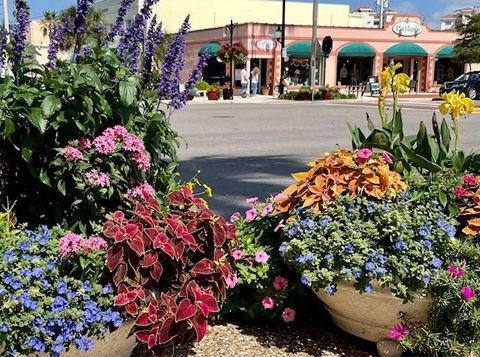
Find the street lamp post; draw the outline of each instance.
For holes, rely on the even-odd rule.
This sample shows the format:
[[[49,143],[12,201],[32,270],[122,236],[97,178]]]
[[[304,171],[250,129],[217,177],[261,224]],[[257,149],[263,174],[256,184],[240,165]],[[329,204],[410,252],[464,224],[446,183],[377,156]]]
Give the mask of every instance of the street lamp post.
[[[234,47],[233,46],[233,37],[235,29],[238,27],[238,23],[233,23],[233,20],[231,20],[230,24],[229,24],[225,26],[225,30],[229,32],[230,38],[230,48]],[[234,65],[232,57],[230,56],[229,60],[230,64],[230,99],[233,99],[233,76],[234,72],[233,69]]]
[[[284,85],[283,80],[285,65],[284,53],[285,43],[285,29],[286,7],[286,0],[282,0],[282,18],[281,33],[281,37],[280,41],[281,45],[281,59],[280,74],[279,93],[280,95],[284,93]]]

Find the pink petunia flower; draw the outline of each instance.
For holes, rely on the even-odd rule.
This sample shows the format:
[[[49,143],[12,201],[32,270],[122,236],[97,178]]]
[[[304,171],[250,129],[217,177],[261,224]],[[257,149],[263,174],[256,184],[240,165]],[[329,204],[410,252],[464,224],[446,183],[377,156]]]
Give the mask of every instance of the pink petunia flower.
[[[269,309],[273,309],[275,307],[275,303],[276,304],[274,299],[268,296],[267,296],[263,298],[262,303],[263,308],[267,310]]]
[[[383,152],[382,154],[382,158],[389,164],[393,164],[393,160],[389,153],[387,152]]]
[[[96,170],[90,170],[90,171],[86,173],[86,177],[89,183],[93,186],[105,187],[109,187],[110,185],[110,179],[108,175],[104,173],[100,172]]]
[[[280,276],[278,276],[274,279],[273,286],[277,291],[285,290],[288,286],[288,279],[285,279],[287,278]]]
[[[83,155],[81,151],[79,149],[72,147],[65,147],[62,151],[62,155],[69,161],[74,161],[72,162],[78,161],[83,159]]]
[[[373,153],[374,152],[370,149],[368,148],[364,148],[359,150],[358,149],[357,156],[358,158],[363,159],[367,159],[371,157]]]
[[[238,282],[238,279],[236,275],[231,275],[226,278],[225,279],[226,283],[229,288],[234,288]]]
[[[469,176],[463,176],[463,179],[462,177],[464,184],[465,184],[469,186],[476,186],[477,182],[477,181],[476,177],[472,175],[467,175]]]
[[[449,273],[455,278],[463,276],[465,273],[464,269],[460,267],[458,268],[453,265],[450,265],[448,268]]]
[[[285,227],[284,220],[283,218],[277,225],[274,230],[275,234],[277,232],[284,227]]]
[[[82,245],[83,241],[84,241],[82,236],[80,235],[69,232],[59,240],[59,249],[61,257],[64,258],[73,253],[74,254],[78,252],[82,249],[83,249]]]
[[[246,214],[245,221],[248,223],[252,222],[257,217],[258,213],[256,209],[254,208],[251,209],[246,211]]]
[[[274,199],[276,202],[282,200],[289,198],[287,197],[289,196],[283,193],[280,193],[278,194],[274,197]]]
[[[265,252],[261,251],[262,252],[256,252],[255,255],[255,261],[258,263],[265,263],[269,260],[270,256]]]
[[[140,153],[136,152],[132,155],[132,160],[136,163],[138,168],[143,171],[145,172],[149,170],[151,166],[150,160],[144,153]]]
[[[247,204],[256,205],[258,200],[258,197],[254,197],[246,199],[246,202]]]
[[[295,320],[296,313],[295,310],[289,307],[286,307],[282,313],[282,317],[283,321],[287,323],[292,322]]]
[[[244,255],[244,253],[242,251],[237,249],[233,251],[232,255],[234,259],[235,260],[237,261],[242,259]]]
[[[261,213],[261,217],[266,217],[269,213],[273,212],[273,206],[270,202],[269,204],[267,204],[264,208]]]
[[[241,216],[239,212],[236,212],[232,214],[230,218],[230,222],[233,223],[237,221],[241,218]]]
[[[91,140],[85,137],[84,137],[79,140],[79,146],[84,149],[90,149],[92,145],[92,144]]]
[[[468,190],[463,187],[459,187],[461,186],[455,188],[455,194],[457,198],[460,198],[468,196],[471,193]]]
[[[117,147],[116,143],[113,137],[103,135],[94,139],[93,144],[98,152],[102,154],[108,154],[113,152],[116,151]]]
[[[475,297],[476,294],[474,290],[469,286],[466,286],[461,289],[461,295],[464,300],[469,300]]]
[[[396,341],[400,341],[406,336],[410,333],[410,329],[406,326],[400,323],[397,323],[392,330],[388,333],[387,337],[392,340]]]

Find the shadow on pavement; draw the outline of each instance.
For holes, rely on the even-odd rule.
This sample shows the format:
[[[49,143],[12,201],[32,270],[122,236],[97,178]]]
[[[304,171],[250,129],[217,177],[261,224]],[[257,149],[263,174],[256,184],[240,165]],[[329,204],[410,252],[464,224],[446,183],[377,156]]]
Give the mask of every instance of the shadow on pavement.
[[[235,211],[243,212],[248,206],[244,200],[249,197],[256,197],[263,199],[280,192],[294,181],[289,174],[296,172],[305,171],[309,168],[304,160],[283,156],[258,156],[238,157],[204,156],[181,161],[180,166],[181,177],[185,180],[189,180],[200,170],[198,176],[201,182],[210,185],[213,190],[213,197],[209,198],[210,207],[218,213],[228,217]]]

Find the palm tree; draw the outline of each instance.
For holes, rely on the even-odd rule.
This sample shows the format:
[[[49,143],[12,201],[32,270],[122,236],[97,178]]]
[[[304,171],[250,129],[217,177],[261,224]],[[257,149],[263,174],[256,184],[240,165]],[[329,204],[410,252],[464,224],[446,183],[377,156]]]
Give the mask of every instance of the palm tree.
[[[52,26],[57,20],[57,13],[54,11],[45,11],[43,15],[43,19],[41,21],[41,29],[43,33],[43,36],[47,36]]]

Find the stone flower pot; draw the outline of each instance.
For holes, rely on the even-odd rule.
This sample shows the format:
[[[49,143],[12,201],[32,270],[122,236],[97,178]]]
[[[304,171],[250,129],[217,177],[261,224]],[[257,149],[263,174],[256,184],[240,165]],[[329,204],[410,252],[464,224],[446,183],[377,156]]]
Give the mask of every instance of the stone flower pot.
[[[402,351],[394,341],[387,341],[387,333],[399,322],[400,313],[404,313],[409,318],[416,321],[426,321],[431,311],[433,302],[431,298],[424,295],[420,295],[416,297],[413,303],[404,304],[402,299],[396,298],[389,289],[384,289],[377,285],[374,285],[374,292],[361,294],[354,287],[352,282],[342,282],[338,284],[336,293],[332,296],[326,294],[323,290],[315,291],[316,294],[324,304],[336,325],[343,330],[355,336],[369,341],[376,342],[380,356],[401,356]]]
[[[60,357],[105,357],[109,356],[114,357],[130,357],[137,344],[135,335],[129,336],[135,320],[128,320],[118,329],[111,333],[106,334],[105,339],[96,339],[94,343],[94,348],[91,350],[86,352],[71,348],[68,352],[62,352]],[[40,354],[35,353],[28,356],[31,357],[47,357],[50,355],[42,353]],[[3,346],[0,346],[0,356],[4,351]]]

